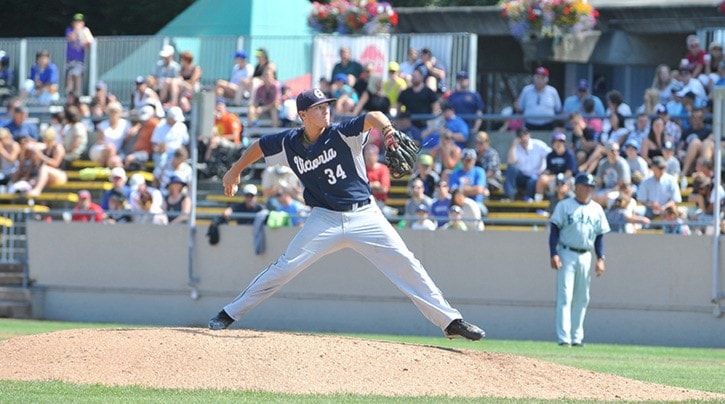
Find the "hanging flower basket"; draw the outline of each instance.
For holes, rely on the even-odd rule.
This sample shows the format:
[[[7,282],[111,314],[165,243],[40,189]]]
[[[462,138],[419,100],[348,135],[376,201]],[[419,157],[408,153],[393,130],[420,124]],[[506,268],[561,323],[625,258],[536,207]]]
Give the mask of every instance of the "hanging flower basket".
[[[334,33],[355,35],[359,34],[366,35],[390,33],[398,23],[398,15],[390,3],[373,0],[334,0],[326,4],[313,1],[311,11],[307,20],[310,27],[318,33]]]
[[[501,8],[502,17],[508,21],[511,33],[516,39],[522,42],[537,40],[544,38],[560,38],[568,34],[577,34],[593,30],[599,13],[587,0],[501,0],[499,4]]]

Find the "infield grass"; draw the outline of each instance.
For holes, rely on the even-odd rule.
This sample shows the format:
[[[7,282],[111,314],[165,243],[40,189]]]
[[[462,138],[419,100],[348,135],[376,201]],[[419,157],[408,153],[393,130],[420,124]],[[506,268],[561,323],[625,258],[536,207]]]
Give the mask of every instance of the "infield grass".
[[[381,335],[346,335],[355,337],[397,342],[521,355],[559,364],[606,373],[648,382],[712,392],[725,393],[725,349],[682,348],[599,344],[589,344],[583,348],[561,348],[552,342],[500,340],[488,340],[476,343],[460,340],[448,340],[443,338]],[[568,400],[557,400],[471,399],[436,397],[394,397],[343,395],[294,395],[252,392],[205,390],[154,389],[138,387],[109,387],[98,385],[77,385],[59,382],[30,382],[0,381],[0,403],[196,403],[200,402],[241,403],[390,403],[467,403],[482,402],[498,404],[503,403],[592,403],[596,401]],[[132,325],[80,323],[22,320],[0,319],[0,339],[74,328],[118,328],[141,327]]]

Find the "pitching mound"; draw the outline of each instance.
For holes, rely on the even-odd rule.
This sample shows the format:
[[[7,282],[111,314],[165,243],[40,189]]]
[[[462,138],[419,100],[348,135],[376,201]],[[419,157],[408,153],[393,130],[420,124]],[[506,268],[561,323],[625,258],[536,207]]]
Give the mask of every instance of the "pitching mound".
[[[0,379],[23,380],[58,380],[79,384],[135,385],[159,388],[253,390],[286,393],[346,393],[395,396],[441,395],[475,397],[484,396],[547,399],[563,398],[601,400],[684,400],[725,398],[721,395],[641,382],[610,375],[563,366],[518,356],[341,337],[243,330],[213,331],[195,328],[156,328],[152,329],[93,329],[69,330],[14,338],[0,342],[0,354],[3,364],[0,368]]]

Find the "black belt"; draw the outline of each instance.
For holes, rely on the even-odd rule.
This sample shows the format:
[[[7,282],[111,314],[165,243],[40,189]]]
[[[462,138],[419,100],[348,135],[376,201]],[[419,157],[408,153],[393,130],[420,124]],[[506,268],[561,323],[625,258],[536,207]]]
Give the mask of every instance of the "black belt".
[[[585,253],[590,252],[590,250],[584,249],[579,249],[568,246],[563,244],[559,244],[562,248],[568,250],[581,254]]]
[[[349,205],[339,205],[339,209],[335,210],[346,212],[353,211],[359,208],[370,204],[372,200],[371,198],[367,198],[369,199],[362,200]]]

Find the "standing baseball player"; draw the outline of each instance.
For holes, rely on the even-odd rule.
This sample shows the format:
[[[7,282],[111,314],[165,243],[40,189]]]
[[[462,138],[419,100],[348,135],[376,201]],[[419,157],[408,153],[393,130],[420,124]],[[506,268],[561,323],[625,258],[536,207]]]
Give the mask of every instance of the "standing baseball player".
[[[306,268],[324,256],[344,248],[352,248],[369,260],[409,297],[427,319],[440,328],[448,338],[463,337],[473,341],[485,337],[485,332],[477,326],[463,321],[459,311],[451,307],[435,284],[372,199],[370,186],[367,177],[362,151],[368,139],[369,131],[374,128],[383,134],[386,150],[402,150],[400,136],[383,113],[371,112],[342,123],[330,124],[329,104],[336,100],[327,98],[320,89],[302,91],[296,99],[298,114],[304,126],[264,137],[253,143],[223,177],[224,193],[229,196],[234,195],[240,181],[240,172],[263,156],[268,165],[281,164],[291,168],[303,183],[305,203],[313,208],[304,225],[281,256],[266,268],[230,303],[209,321],[209,328],[215,330],[225,329],[288,282]]]
[[[587,173],[580,173],[575,178],[575,195],[558,203],[550,220],[550,227],[549,245],[552,269],[557,270],[556,328],[559,345],[565,347],[575,346],[582,347],[584,335],[583,324],[589,300],[590,272],[592,260],[591,250],[594,249],[596,255],[595,274],[600,277],[605,271],[605,263],[603,235],[611,230],[602,207],[591,199],[595,184],[593,176]]]

